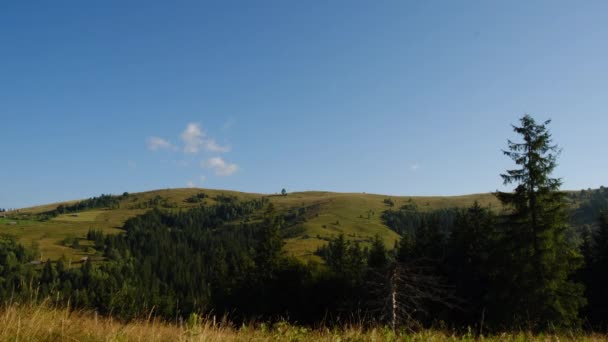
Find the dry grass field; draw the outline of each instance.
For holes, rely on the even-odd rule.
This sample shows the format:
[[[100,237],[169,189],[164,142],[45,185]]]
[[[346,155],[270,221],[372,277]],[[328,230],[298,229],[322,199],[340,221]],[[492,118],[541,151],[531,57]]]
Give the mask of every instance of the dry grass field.
[[[271,326],[253,323],[236,327],[224,321],[209,319],[191,319],[180,324],[160,321],[153,317],[142,320],[125,323],[109,317],[101,317],[92,312],[74,311],[63,308],[57,308],[47,302],[43,304],[9,304],[0,310],[0,341],[144,341],[148,342],[165,341],[333,341],[418,341],[422,342],[445,341],[503,341],[507,342],[540,341],[608,341],[608,336],[597,334],[545,334],[537,335],[526,332],[496,334],[488,336],[476,336],[472,334],[456,334],[448,331],[434,330],[395,333],[387,327],[380,327],[365,329],[355,325],[351,325],[341,328],[309,328],[282,323]]]

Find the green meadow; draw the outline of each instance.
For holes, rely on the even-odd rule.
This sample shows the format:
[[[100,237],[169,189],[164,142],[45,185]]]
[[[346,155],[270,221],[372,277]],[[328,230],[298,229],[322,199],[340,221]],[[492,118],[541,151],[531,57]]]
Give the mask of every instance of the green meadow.
[[[394,202],[393,209],[409,203],[415,203],[421,211],[453,207],[467,207],[478,201],[483,206],[499,207],[498,200],[490,193],[459,196],[427,197],[392,196],[362,193],[342,193],[315,191],[269,195],[206,189],[186,188],[182,189],[165,189],[131,194],[126,198],[121,200],[118,208],[103,208],[63,214],[46,221],[33,220],[33,215],[56,209],[59,205],[74,204],[76,200],[21,209],[16,213],[8,213],[14,218],[0,218],[0,228],[2,232],[16,236],[22,245],[38,247],[43,260],[49,259],[54,260],[64,256],[69,260],[76,260],[96,252],[84,241],[77,247],[66,244],[64,240],[84,239],[88,230],[93,229],[115,234],[122,232],[121,228],[126,220],[159,206],[161,210],[184,210],[200,205],[201,203],[189,203],[187,199],[203,192],[206,196],[202,203],[209,205],[214,204],[218,195],[234,196],[242,200],[265,197],[281,212],[288,212],[303,208],[309,208],[305,221],[292,228],[294,233],[285,239],[285,250],[290,254],[302,259],[319,260],[313,253],[320,246],[326,243],[327,239],[343,234],[350,240],[355,240],[365,244],[375,235],[379,235],[387,246],[393,246],[400,236],[382,223],[381,216],[383,211],[390,208],[383,200],[390,198]],[[153,200],[161,198],[164,205],[149,205]]]

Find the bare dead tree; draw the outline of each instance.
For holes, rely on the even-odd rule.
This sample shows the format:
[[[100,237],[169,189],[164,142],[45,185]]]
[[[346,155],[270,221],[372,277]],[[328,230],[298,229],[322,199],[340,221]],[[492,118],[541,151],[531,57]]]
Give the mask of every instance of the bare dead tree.
[[[370,313],[374,313],[378,319],[391,325],[392,329],[396,331],[403,327],[410,330],[417,330],[421,327],[420,318],[429,314],[429,305],[442,306],[448,309],[460,309],[461,300],[454,296],[451,287],[443,283],[441,278],[435,274],[426,259],[418,259],[407,262],[394,262],[382,273],[378,273],[368,282],[369,290],[372,295],[368,307]]]

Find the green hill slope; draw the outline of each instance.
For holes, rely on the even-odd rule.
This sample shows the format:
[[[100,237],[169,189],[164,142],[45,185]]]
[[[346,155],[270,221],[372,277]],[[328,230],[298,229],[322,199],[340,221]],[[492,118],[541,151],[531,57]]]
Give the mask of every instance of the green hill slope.
[[[127,219],[143,213],[154,208],[165,210],[185,210],[203,204],[212,205],[222,196],[232,196],[242,200],[256,198],[267,197],[275,206],[279,212],[293,218],[285,232],[285,248],[287,252],[299,258],[314,259],[313,252],[329,238],[343,233],[347,238],[365,243],[377,234],[383,238],[388,247],[392,246],[399,236],[381,222],[381,213],[390,207],[384,200],[390,198],[395,208],[409,202],[415,202],[421,210],[431,210],[449,207],[467,207],[477,200],[483,205],[499,206],[497,201],[492,194],[479,194],[449,197],[400,197],[361,193],[307,192],[292,193],[285,195],[268,195],[219,190],[186,188],[158,190],[119,196],[118,205],[111,208],[94,208],[60,214],[46,221],[38,221],[36,215],[54,210],[61,206],[75,205],[78,201],[57,203],[22,209],[8,214],[8,218],[0,218],[0,232],[16,236],[23,245],[38,247],[43,260],[49,258],[54,260],[64,256],[69,260],[77,261],[86,256],[95,258],[96,252],[85,238],[87,232],[91,229],[101,230],[107,233],[120,233],[122,226]]]

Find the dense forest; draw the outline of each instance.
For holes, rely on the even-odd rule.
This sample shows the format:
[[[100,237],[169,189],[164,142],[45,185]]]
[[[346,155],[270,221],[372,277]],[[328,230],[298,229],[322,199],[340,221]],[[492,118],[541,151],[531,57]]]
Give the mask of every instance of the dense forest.
[[[335,324],[350,321],[365,324],[389,324],[396,329],[447,325],[455,329],[474,328],[476,332],[521,329],[537,331],[568,329],[608,329],[608,202],[608,188],[567,193],[560,191],[561,180],[551,177],[558,152],[545,123],[539,124],[526,115],[514,129],[523,139],[521,143],[510,142],[504,152],[518,167],[501,175],[505,184],[515,184],[513,191],[495,193],[503,204],[502,208],[483,207],[477,203],[469,208],[423,211],[411,202],[396,209],[391,203],[381,217],[386,225],[402,237],[394,246],[385,246],[379,235],[365,245],[338,235],[315,252],[324,263],[304,262],[287,255],[282,251],[283,239],[310,208],[280,213],[267,198],[243,200],[228,196],[219,196],[211,206],[203,195],[187,199],[198,206],[187,210],[176,210],[161,205],[126,221],[123,234],[109,235],[91,229],[86,237],[103,257],[103,261],[85,260],[78,268],[64,260],[33,265],[35,254],[8,236],[0,237],[0,298],[16,300],[51,299],[61,304],[90,309],[127,320],[153,314],[171,320],[182,320],[197,314],[226,315],[233,321],[286,319],[302,324]],[[44,213],[48,216],[85,209],[117,205],[116,196],[102,196]],[[582,204],[572,211],[566,205],[575,198]]]

